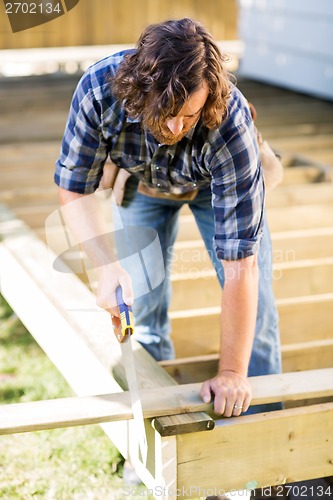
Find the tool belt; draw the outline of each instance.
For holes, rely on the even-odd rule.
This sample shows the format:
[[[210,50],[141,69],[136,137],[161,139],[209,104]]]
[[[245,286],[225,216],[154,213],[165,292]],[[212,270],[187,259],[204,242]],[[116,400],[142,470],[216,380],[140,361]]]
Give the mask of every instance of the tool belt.
[[[131,172],[124,168],[120,168],[111,161],[107,161],[104,166],[103,176],[99,187],[101,190],[112,189],[114,198],[117,205],[121,205],[123,200],[127,181],[131,175]],[[197,189],[184,193],[163,193],[145,184],[141,181],[139,181],[137,190],[139,193],[150,197],[163,199],[185,201],[192,201],[197,195],[199,190]]]
[[[152,188],[148,186],[141,181],[139,181],[138,187],[137,191],[140,193],[150,197],[157,198],[172,200],[186,201],[190,201],[194,199],[197,195],[199,190],[198,189],[192,190],[188,192],[176,194],[172,193],[163,193]]]

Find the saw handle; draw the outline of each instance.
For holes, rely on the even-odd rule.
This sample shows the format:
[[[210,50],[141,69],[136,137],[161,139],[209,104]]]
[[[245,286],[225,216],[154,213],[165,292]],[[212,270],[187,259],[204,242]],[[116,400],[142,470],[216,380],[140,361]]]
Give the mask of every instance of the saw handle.
[[[126,342],[131,336],[134,332],[134,320],[132,311],[132,307],[124,303],[121,286],[118,286],[116,290],[116,297],[120,315],[120,332],[115,335],[120,343]]]

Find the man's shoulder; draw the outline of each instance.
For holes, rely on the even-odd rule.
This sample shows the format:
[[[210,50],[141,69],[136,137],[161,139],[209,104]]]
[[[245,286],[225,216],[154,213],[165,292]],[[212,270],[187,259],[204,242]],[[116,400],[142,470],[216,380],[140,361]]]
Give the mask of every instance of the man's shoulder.
[[[249,108],[248,102],[238,87],[231,85],[231,90],[227,105],[227,114],[219,127],[212,129],[208,131],[207,140],[213,150],[222,148],[230,143],[230,141],[237,140],[241,140],[242,133],[251,126],[252,120]]]
[[[90,87],[97,101],[110,96],[111,94],[111,80],[126,55],[133,53],[136,49],[126,49],[106,57],[98,61],[89,67],[84,75],[89,81]]]
[[[241,91],[237,86],[233,85],[231,87],[231,92],[230,97],[228,103],[228,119],[237,126],[239,126],[245,123],[249,123],[251,120],[251,116],[249,106],[247,100]]]
[[[238,87],[232,84],[229,98],[227,104],[227,114],[218,128],[213,130],[214,135],[222,136],[229,135],[233,130],[242,128],[244,126],[248,126],[252,120],[249,108],[248,102]]]

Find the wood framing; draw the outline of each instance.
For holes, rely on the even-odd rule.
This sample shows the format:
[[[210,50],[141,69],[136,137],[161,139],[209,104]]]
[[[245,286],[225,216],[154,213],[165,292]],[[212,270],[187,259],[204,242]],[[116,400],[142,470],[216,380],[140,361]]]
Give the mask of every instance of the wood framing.
[[[72,397],[41,401],[2,405],[0,417],[0,435],[82,425],[129,420],[133,418],[129,394],[127,391],[83,397]],[[254,377],[250,378],[253,394],[251,405],[302,400],[316,398],[333,397],[333,368],[317,370],[310,370],[303,373],[299,372],[287,373]],[[156,423],[157,417],[172,416],[177,415],[178,421],[175,423],[177,434],[198,432],[198,428],[193,424],[193,420],[189,420],[189,425],[185,429],[180,415],[202,414],[200,412],[206,411],[213,413],[213,403],[203,403],[200,397],[200,383],[189,383],[180,385],[172,385],[150,389],[143,389],[140,394],[145,418],[155,419],[153,427],[163,434],[163,424]],[[182,360],[161,363],[161,366],[181,366]],[[212,430],[215,425],[208,425],[206,430]],[[200,359],[195,364],[200,367]],[[217,425],[223,425],[219,420]]]
[[[157,363],[133,338],[135,362],[143,405],[148,444],[148,459],[145,467],[140,460],[119,346],[113,334],[109,315],[96,307],[94,294],[86,285],[88,278],[81,271],[82,252],[68,251],[66,263],[74,272],[60,273],[53,269],[54,258],[68,247],[61,226],[47,229],[55,243],[52,251],[46,245],[45,220],[57,207],[56,188],[53,184],[54,161],[57,156],[71,93],[76,83],[73,78],[52,84],[53,99],[49,99],[48,80],[41,85],[47,109],[30,107],[14,127],[7,127],[2,138],[0,162],[2,166],[0,202],[7,205],[0,208],[0,290],[26,326],[78,395],[73,398],[3,406],[0,415],[0,433],[21,432],[72,425],[99,423],[121,453],[132,462],[138,474],[147,487],[162,492],[156,498],[196,498],[216,489],[220,492],[333,475],[332,419],[333,415],[333,287],[333,219],[332,148],[333,114],[331,105],[259,84],[243,82],[243,91],[256,105],[258,112],[258,127],[274,148],[281,149],[285,169],[283,183],[266,197],[266,207],[272,235],[274,273],[273,280],[279,314],[284,374],[277,376],[255,377],[251,380],[254,397],[252,403],[285,401],[286,410],[222,420],[212,413],[212,405],[203,404],[199,395],[201,381],[216,373],[219,342],[220,289],[189,207],[182,208],[172,273],[174,295],[170,316],[177,356],[173,361]],[[9,85],[0,96],[4,109],[3,122],[12,120]],[[39,89],[34,87],[29,95],[36,99]],[[12,96],[16,103],[18,86]],[[90,279],[89,284],[94,291],[95,283]]]
[[[11,405],[3,408],[1,433],[15,432],[69,425],[99,423],[125,457],[129,457],[144,483],[150,488],[164,488],[168,499],[176,498],[176,490],[190,491],[190,497],[197,497],[197,488],[246,488],[254,480],[259,487],[289,480],[306,479],[332,473],[332,464],[327,464],[326,455],[333,452],[331,442],[324,439],[324,435],[311,435],[311,446],[316,443],[313,462],[305,467],[290,452],[290,460],[282,459],[289,433],[301,425],[306,429],[329,421],[332,414],[332,403],[321,404],[309,409],[303,407],[267,414],[218,421],[213,430],[195,432],[203,422],[207,429],[211,429],[211,407],[202,403],[199,396],[200,383],[192,381],[188,373],[189,384],[180,385],[134,341],[134,352],[145,415],[148,441],[148,459],[146,467],[141,463],[131,417],[131,410],[128,395],[119,384],[123,378],[119,345],[115,339],[107,313],[96,309],[94,296],[76,276],[70,273],[55,273],[51,266],[55,257],[40,240],[6,209],[1,209],[1,231],[4,237],[0,245],[1,271],[1,291],[43,348],[81,398],[40,402],[26,404],[24,412],[17,412],[21,405]],[[254,393],[253,403],[327,397],[333,396],[332,369],[309,372],[252,378]],[[277,454],[265,453],[264,461],[270,464],[267,473],[263,473],[259,466],[265,448],[263,438],[268,432],[272,433]],[[257,457],[252,468],[248,467],[248,456],[244,455],[244,442],[248,452]],[[300,455],[304,449],[301,438],[297,437],[295,444]],[[233,459],[237,461],[237,474],[231,474]],[[230,462],[230,450],[226,444],[232,439],[233,458]],[[178,359],[175,371],[180,371],[182,362]],[[254,436],[255,444],[244,438],[249,435]],[[156,429],[165,430],[164,438]],[[228,471],[220,480],[221,470]],[[75,364],[70,353],[75,351]],[[206,365],[204,372],[207,377],[209,371]],[[195,370],[201,364],[197,359]]]
[[[229,491],[235,489],[242,489],[287,483],[300,480],[331,475],[333,469],[332,456],[333,414],[333,402],[310,407],[293,409],[226,420],[207,435],[202,433],[183,435],[177,437],[178,482],[186,492],[192,490],[192,496],[198,496],[198,488],[204,491],[215,487],[219,490]],[[208,441],[207,436],[215,437]],[[320,429],[317,422],[321,422]]]

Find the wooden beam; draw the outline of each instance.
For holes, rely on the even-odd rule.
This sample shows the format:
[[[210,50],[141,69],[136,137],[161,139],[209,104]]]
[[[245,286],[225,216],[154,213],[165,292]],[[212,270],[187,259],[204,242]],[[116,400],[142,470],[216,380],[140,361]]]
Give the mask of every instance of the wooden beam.
[[[273,264],[273,289],[277,299],[297,296],[330,293],[332,291],[333,273],[333,256],[324,258],[303,260],[277,263]],[[171,310],[176,310],[187,309],[189,306],[194,309],[197,308],[217,306],[221,303],[221,288],[213,268],[201,270],[194,267],[191,271],[174,274],[171,276],[173,291],[171,306]]]
[[[203,382],[205,379],[213,377],[217,373],[219,357],[218,350],[218,334],[215,338],[215,343],[210,340],[209,343],[216,347],[215,353],[212,349],[205,349],[205,345],[199,346],[195,342],[195,347],[184,353],[186,357],[168,361],[161,362],[161,366],[180,384],[199,382]],[[281,348],[283,370],[287,372],[292,371],[300,371],[322,369],[332,366],[333,354],[333,338],[329,339],[282,345]],[[185,348],[180,352],[184,352]]]
[[[1,406],[0,419],[0,434],[7,434],[81,425],[132,419],[133,417],[129,394],[128,392],[118,392],[111,394],[105,394],[83,397],[58,399],[25,403],[18,403]],[[333,367],[328,369],[308,371],[303,373],[298,372],[254,377],[250,378],[253,391],[252,405],[270,403],[280,401],[293,401],[306,398],[333,396]],[[145,418],[203,411],[212,411],[212,404],[203,403],[199,395],[201,384],[197,383],[182,385],[176,385],[142,390],[141,395],[143,410]]]
[[[277,299],[284,298],[329,293],[333,291],[332,285],[333,279],[333,256],[330,257],[283,262],[273,264],[273,289]]]
[[[273,249],[273,263],[275,264],[295,262],[297,260],[304,260],[331,257],[333,253],[333,226],[321,228],[311,228],[303,230],[298,230],[275,232],[271,234]],[[190,240],[176,241],[174,249],[174,256],[172,268],[173,273],[178,274],[186,272],[191,273],[195,271],[203,271],[212,269],[211,261],[202,238]]]
[[[178,454],[178,486],[191,497],[200,497],[200,492],[217,490],[220,494],[229,491],[275,485],[333,475],[333,443],[331,437],[333,433],[333,402],[324,404],[228,419],[224,419],[211,433],[188,434],[177,436]]]
[[[333,199],[333,190],[332,183],[328,182],[319,182],[315,183],[307,184],[297,186],[285,185],[278,186],[278,187],[267,194],[266,205],[269,208],[299,205],[316,204],[328,203],[331,204]]]
[[[320,368],[331,367],[333,362],[333,338],[331,339],[319,340],[294,344],[289,344],[282,346],[282,362],[283,370],[287,371],[292,370],[297,370],[302,371]]]
[[[271,232],[292,230],[307,229],[318,227],[328,227],[332,226],[332,219],[331,215],[333,206],[333,202],[330,203],[301,205],[292,206],[274,207],[267,209],[268,221],[270,226]],[[195,223],[193,216],[185,206],[182,210],[179,222],[179,227],[178,240],[180,241],[197,239],[201,238],[199,231]]]
[[[304,229],[278,232],[276,231],[271,234],[273,249],[273,263],[294,261],[296,260],[315,259],[332,256],[333,252],[333,225],[325,227],[315,227]]]
[[[308,267],[316,263],[330,263],[333,250],[333,227],[328,227],[293,231],[272,233],[273,249],[274,277],[279,281],[276,285],[289,287],[285,279],[281,284],[280,277],[287,274],[286,279],[289,275],[284,270],[290,270],[294,267],[301,266]],[[186,276],[191,280],[199,275],[207,276],[214,275],[212,263],[201,238],[197,240],[180,241],[176,243],[172,271],[175,280],[180,276]],[[64,261],[85,283],[89,282],[88,277],[82,274],[82,259],[85,260],[85,254],[74,250],[64,253]],[[61,228],[48,228],[48,242],[54,252],[62,253],[62,246],[63,232]],[[45,240],[45,229],[38,231],[39,237]],[[292,286],[296,286],[294,278],[290,277]],[[305,291],[307,287],[300,287]],[[305,278],[309,284],[310,279]],[[283,290],[279,293],[283,295]]]
[[[311,148],[313,151],[318,149],[329,148],[333,147],[333,137],[331,133],[323,133],[319,135],[315,134],[308,136],[296,136],[291,135],[287,137],[282,137],[274,139],[274,146],[277,150],[292,151],[303,151]]]
[[[95,297],[81,281],[73,274],[55,272],[52,266],[55,256],[22,222],[13,217],[13,213],[2,206],[0,212],[1,232],[4,238],[0,245],[1,263],[1,291],[31,333],[70,384],[74,391],[81,396],[122,390],[111,374],[122,370],[122,361],[120,347],[114,336],[109,315],[96,307]],[[148,468],[143,468],[138,458],[138,448],[133,445],[128,437],[133,433],[132,422],[103,423],[103,429],[112,440],[124,457],[129,457],[141,478],[147,485],[153,484],[155,480]],[[138,381],[141,388],[169,386],[176,383],[156,362],[142,346],[132,339]],[[206,415],[200,415],[205,422],[210,418]],[[154,432],[150,440],[155,441]],[[183,425],[188,424],[188,417]],[[194,417],[196,425],[198,419]]]
[[[274,207],[267,209],[267,214],[271,232],[279,231],[305,229],[316,227],[326,227],[332,225],[332,217],[331,217],[333,206],[333,201],[332,203],[314,204],[310,203],[306,205],[298,205],[290,207]]]
[[[293,297],[289,299],[278,299],[277,303],[280,320],[280,328],[282,345],[294,344],[295,350],[298,343],[310,343],[314,341],[333,340],[332,318],[333,300],[333,293],[326,294],[300,297]],[[220,327],[220,308],[218,306],[198,309],[189,309],[171,312],[170,316],[173,334],[172,335],[176,351],[183,357],[200,356],[200,355],[217,353],[219,349]],[[295,369],[288,364],[288,372]],[[327,358],[327,354],[324,352],[323,361]],[[191,343],[187,342],[189,334],[191,338]],[[326,350],[322,345],[319,349]],[[319,357],[316,362],[319,363],[321,358]]]
[[[302,342],[310,342],[316,340],[333,339],[332,313],[333,309],[333,291],[331,293],[289,298],[284,298],[277,300],[280,322],[281,340],[283,344]]]

